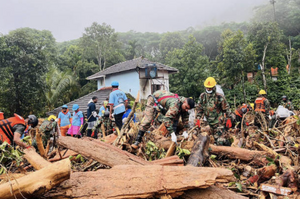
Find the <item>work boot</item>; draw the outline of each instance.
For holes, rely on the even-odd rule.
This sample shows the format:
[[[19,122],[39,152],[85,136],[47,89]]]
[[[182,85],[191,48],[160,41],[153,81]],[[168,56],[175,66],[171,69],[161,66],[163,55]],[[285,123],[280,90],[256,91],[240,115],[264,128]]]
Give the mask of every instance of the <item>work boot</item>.
[[[137,149],[138,147],[138,146],[142,140],[143,137],[145,133],[145,131],[143,131],[139,130],[135,143],[131,145],[132,148]]]

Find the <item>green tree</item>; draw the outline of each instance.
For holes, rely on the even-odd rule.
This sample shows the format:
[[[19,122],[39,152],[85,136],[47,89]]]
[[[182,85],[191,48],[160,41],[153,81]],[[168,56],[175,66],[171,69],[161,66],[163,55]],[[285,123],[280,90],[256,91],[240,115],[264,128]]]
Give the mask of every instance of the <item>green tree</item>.
[[[184,45],[182,49],[175,49],[167,54],[166,61],[167,64],[179,70],[179,73],[173,74],[170,78],[170,90],[183,96],[190,97],[194,97],[194,98],[198,97],[203,90],[203,83],[209,72],[208,68],[209,64],[208,57],[203,55],[203,47],[201,44],[197,43],[194,37],[190,35],[188,42]]]
[[[108,60],[112,58],[116,58],[113,56],[119,55],[117,56],[122,56],[122,54],[118,52],[120,48],[120,44],[117,39],[118,39],[117,33],[115,33],[115,31],[111,26],[104,23],[101,25],[95,22],[89,27],[85,28],[85,33],[84,31],[82,38],[81,36],[80,44],[83,48],[85,54],[88,59],[91,58],[95,58],[99,67],[100,71],[106,68]],[[124,60],[124,57],[119,58]]]
[[[222,85],[224,85],[233,89],[237,84],[242,83],[243,86],[244,102],[246,102],[246,92],[244,84],[245,80],[246,72],[252,72],[253,70],[254,64],[256,60],[256,54],[254,49],[252,43],[248,43],[244,37],[243,33],[240,30],[235,33],[229,30],[223,32],[221,45],[219,46],[220,50],[220,54],[218,57],[218,65],[219,77],[222,81]]]
[[[165,59],[167,54],[175,49],[179,49],[182,48],[184,44],[184,40],[180,33],[176,32],[173,33],[169,32],[165,34],[164,33],[163,37],[162,37],[159,45],[159,49],[161,53],[161,60],[163,63]]]
[[[42,91],[45,86],[43,78],[44,75],[47,71],[47,67],[52,63],[51,59],[55,40],[54,39],[49,31],[39,31],[25,28],[23,29],[19,29],[9,32],[9,34],[2,37],[1,42],[2,47],[0,48],[1,62],[0,73],[2,78],[0,96],[1,107],[5,107],[6,110],[9,116],[14,112],[24,115],[31,113],[34,109],[36,115],[42,112],[44,105],[44,96]]]

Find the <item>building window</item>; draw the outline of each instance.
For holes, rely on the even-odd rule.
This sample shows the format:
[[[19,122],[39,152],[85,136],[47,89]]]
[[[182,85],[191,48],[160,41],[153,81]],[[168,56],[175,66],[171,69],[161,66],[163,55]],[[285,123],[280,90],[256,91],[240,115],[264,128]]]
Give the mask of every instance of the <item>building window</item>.
[[[153,84],[152,87],[152,93],[154,93],[156,91],[161,89],[161,85],[157,85]]]

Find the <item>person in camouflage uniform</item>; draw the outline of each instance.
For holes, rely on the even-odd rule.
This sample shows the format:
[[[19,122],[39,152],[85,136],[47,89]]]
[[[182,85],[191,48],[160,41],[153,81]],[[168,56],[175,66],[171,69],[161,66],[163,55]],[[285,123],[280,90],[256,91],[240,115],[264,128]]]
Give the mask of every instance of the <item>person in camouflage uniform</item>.
[[[92,130],[94,133],[98,133],[98,132],[103,136],[102,128],[101,127],[103,123],[104,127],[105,133],[106,136],[112,133],[113,131],[113,125],[111,119],[109,117],[109,111],[105,111],[103,115],[103,117],[99,118],[96,122],[95,126],[92,129]]]
[[[196,113],[197,111],[196,120],[200,120],[204,115],[210,127],[210,132],[213,136],[217,145],[228,145],[230,144],[228,139],[224,138],[225,126],[225,119],[227,117],[231,120],[230,115],[231,117],[231,113],[229,105],[226,100],[225,97],[221,94],[216,92],[216,87],[215,87],[217,83],[213,77],[209,77],[205,80],[204,85],[206,89],[206,92],[202,93],[199,98],[199,103],[197,107],[196,105]],[[225,117],[224,114],[225,114],[227,116]]]
[[[162,116],[161,117],[160,122],[164,122],[165,127],[172,136],[176,136],[174,132],[175,128],[173,124],[178,122],[180,115],[185,129],[189,129],[189,115],[188,110],[194,108],[194,100],[189,98],[181,97],[168,91],[162,90],[158,90],[148,97],[146,107],[144,111],[144,116],[139,127],[139,131],[135,143],[131,146],[136,149],[141,141],[144,134],[148,129],[155,116],[155,111],[159,111]]]
[[[55,121],[56,117],[54,115],[50,115],[48,119],[43,121],[43,122],[39,128],[39,132],[42,133],[42,139],[44,147],[46,147],[48,142],[49,139],[50,141],[50,137],[56,136],[55,135],[55,133],[58,129],[57,122]],[[36,140],[35,138],[32,145],[37,149],[37,145]]]
[[[274,122],[273,122],[275,118],[275,115],[273,115],[273,120],[271,115],[270,117],[270,103],[268,99],[266,98],[267,94],[265,90],[260,90],[258,99],[257,97],[254,104],[255,117],[254,124],[259,127],[261,127],[261,124],[259,123],[263,122],[263,121],[259,113],[260,112],[263,114],[267,125],[270,127],[271,127]]]
[[[294,107],[291,101],[288,100],[287,96],[282,96],[282,101],[280,105],[281,105],[285,108],[286,108],[291,111],[294,111]]]

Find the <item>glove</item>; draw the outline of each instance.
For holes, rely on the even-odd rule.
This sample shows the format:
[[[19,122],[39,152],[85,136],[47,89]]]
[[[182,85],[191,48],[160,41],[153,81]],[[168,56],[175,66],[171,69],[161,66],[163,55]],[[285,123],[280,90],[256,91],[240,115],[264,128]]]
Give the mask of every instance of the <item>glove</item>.
[[[232,122],[230,118],[227,118],[226,125],[227,128],[231,128],[232,126]]]
[[[97,117],[97,112],[95,111],[92,112],[93,117]]]
[[[56,117],[55,122],[58,122],[59,120],[59,118],[57,118]]]
[[[71,124],[69,124],[69,129],[71,126]]]
[[[188,134],[185,130],[182,135],[185,139],[188,138]]]
[[[171,135],[171,140],[176,143],[177,143],[177,136],[176,136],[174,131]]]
[[[199,119],[197,119],[196,126],[198,126],[200,129],[200,124],[201,124]]]
[[[270,114],[269,117],[270,121],[272,118],[272,116]]]

